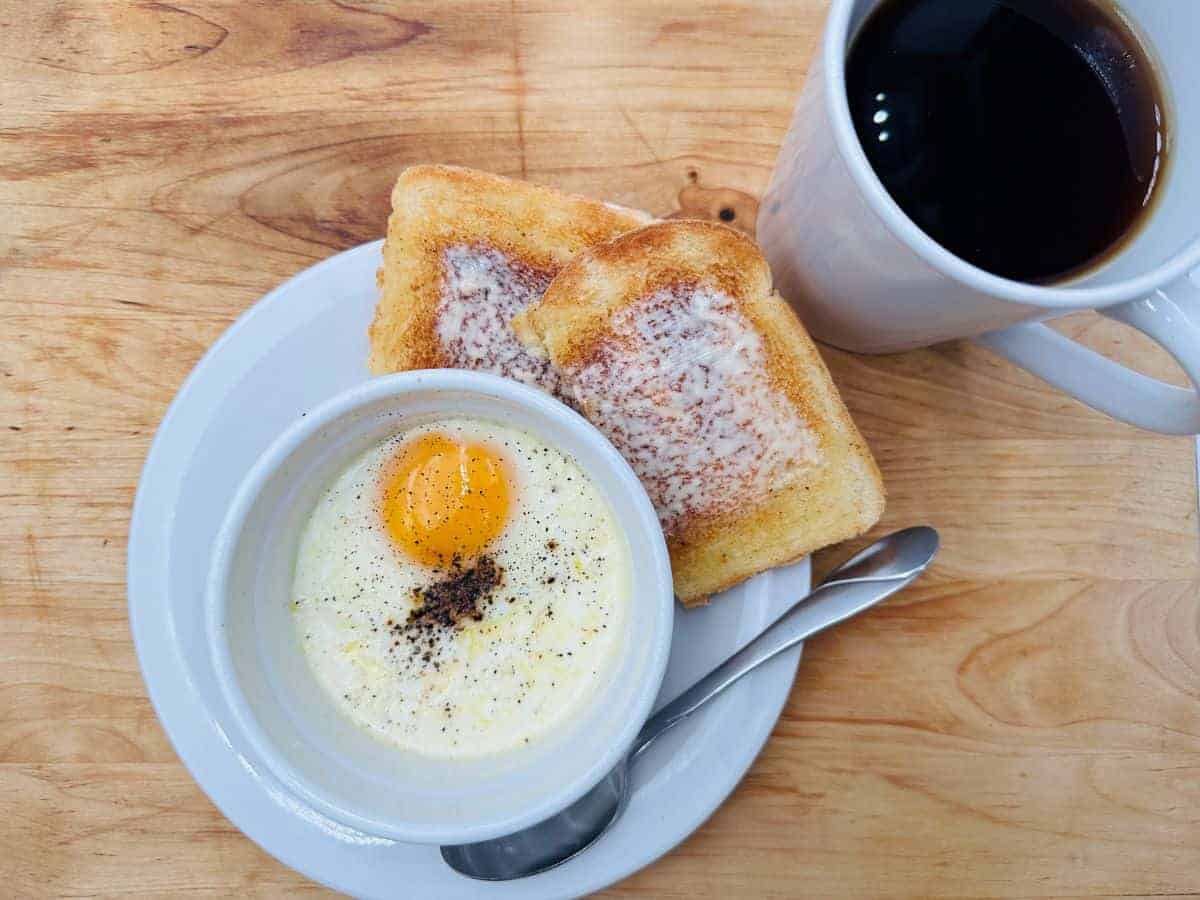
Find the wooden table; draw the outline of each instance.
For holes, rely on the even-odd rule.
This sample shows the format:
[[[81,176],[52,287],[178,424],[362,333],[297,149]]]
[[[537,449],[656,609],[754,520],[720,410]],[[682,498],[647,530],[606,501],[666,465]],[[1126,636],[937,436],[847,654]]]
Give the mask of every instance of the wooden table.
[[[0,895],[140,894],[268,895],[319,890],[246,841],[212,806],[177,760],[147,701],[126,623],[123,564],[129,507],[155,425],[188,370],[231,320],[275,284],[316,261],[382,234],[391,182],[405,163],[442,160],[524,177],[666,214],[735,212],[735,223],[750,225],[824,15],[821,0],[675,2],[445,3],[8,1],[0,6],[0,487]],[[730,801],[674,854],[611,890],[611,897],[1184,895],[1200,892],[1200,567],[1193,443],[1117,426],[971,344],[958,343],[884,359],[827,352],[834,374],[881,462],[892,498],[880,531],[926,521],[942,530],[945,548],[932,575],[887,607],[811,643],[789,704],[765,752]],[[1134,334],[1084,315],[1061,327],[1156,374],[1173,369]],[[817,569],[826,570],[845,550],[820,554]]]

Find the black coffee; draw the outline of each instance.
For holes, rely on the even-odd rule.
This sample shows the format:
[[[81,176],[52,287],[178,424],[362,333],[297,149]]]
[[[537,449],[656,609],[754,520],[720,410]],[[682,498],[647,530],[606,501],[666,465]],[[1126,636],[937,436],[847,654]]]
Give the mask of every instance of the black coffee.
[[[994,274],[1031,283],[1066,279],[1113,253],[1136,228],[1150,203],[1165,163],[1166,130],[1159,86],[1144,49],[1114,9],[1099,0],[887,0],[867,19],[850,49],[846,74],[851,115],[869,161],[895,201],[918,226],[952,253]]]

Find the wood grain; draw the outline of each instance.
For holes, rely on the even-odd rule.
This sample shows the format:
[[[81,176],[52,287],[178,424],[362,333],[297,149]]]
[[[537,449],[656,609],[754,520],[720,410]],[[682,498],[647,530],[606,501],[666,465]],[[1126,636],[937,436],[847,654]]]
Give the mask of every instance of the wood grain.
[[[423,160],[475,165],[671,215],[727,216],[749,231],[825,11],[821,0],[659,2],[452,3],[47,0],[0,7],[0,491],[0,875],[9,896],[273,896],[322,892],[257,849],[214,810],[178,762],[148,703],[127,629],[123,566],[129,507],[152,431],[189,368],[236,315],[278,282],[315,261],[383,233],[389,186],[402,165]],[[826,351],[833,373],[878,455],[891,493],[883,529],[928,521],[943,531],[944,552],[926,581],[875,613],[812,642],[787,709],[763,755],[731,801],[672,855],[607,892],[614,897],[1013,897],[1190,895],[1200,893],[1200,558],[1193,445],[1114,424],[967,342],[885,358]],[[1180,377],[1149,342],[1094,315],[1078,315],[1056,327],[1154,375]],[[817,570],[828,570],[850,547],[819,554]]]

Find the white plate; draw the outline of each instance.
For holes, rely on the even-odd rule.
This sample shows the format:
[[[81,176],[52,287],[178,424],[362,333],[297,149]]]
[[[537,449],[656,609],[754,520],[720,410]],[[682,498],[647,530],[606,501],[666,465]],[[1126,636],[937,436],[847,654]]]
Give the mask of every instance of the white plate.
[[[773,660],[659,741],[635,766],[633,798],[622,820],[595,847],[554,871],[517,882],[490,884],[465,879],[444,866],[435,847],[403,844],[355,832],[325,818],[290,795],[266,770],[237,729],[215,683],[204,641],[202,595],[215,534],[238,483],[270,441],[307,409],[366,378],[366,328],[376,300],[375,276],[382,243],[374,242],[325,260],[273,291],[241,317],[206,354],[180,390],[158,430],[142,474],[131,522],[127,573],[131,625],[143,674],[155,709],[182,760],[219,809],[250,838],[287,865],[328,886],[362,897],[566,897],[598,890],[644,867],[683,840],[719,806],[756,758],[786,701],[800,656],[799,648]],[[751,637],[809,587],[810,570],[807,561],[755,578],[704,609],[679,612],[662,698],[669,699]]]

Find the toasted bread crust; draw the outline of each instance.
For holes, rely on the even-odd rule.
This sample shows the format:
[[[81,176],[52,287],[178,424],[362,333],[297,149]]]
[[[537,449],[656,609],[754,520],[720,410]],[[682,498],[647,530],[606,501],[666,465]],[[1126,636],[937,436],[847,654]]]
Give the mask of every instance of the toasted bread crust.
[[[813,342],[786,303],[772,290],[769,267],[754,243],[731,228],[708,222],[678,220],[646,226],[583,252],[559,272],[540,301],[518,317],[517,331],[527,341],[536,340],[569,383],[615,339],[612,322],[621,311],[664,290],[710,290],[727,296],[760,338],[770,389],[783,397],[816,437],[817,455],[800,478],[770,489],[765,495],[741,498],[714,512],[687,516],[668,531],[677,595],[686,603],[695,603],[766,569],[792,562],[823,546],[861,534],[877,521],[885,506],[882,479],[865,441],[852,421]],[[578,397],[586,410],[590,398]]]
[[[392,211],[377,280],[382,294],[369,330],[370,348],[368,367],[373,374],[454,365],[438,338],[436,320],[444,279],[443,253],[450,247],[465,246],[497,251],[524,270],[547,279],[579,251],[651,220],[649,216],[531,184],[468,169],[446,166],[419,165],[405,169],[392,191]]]

